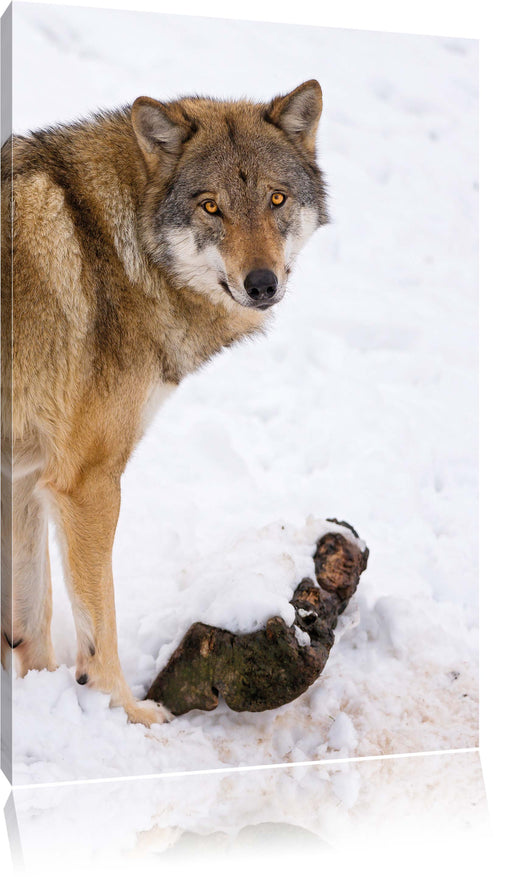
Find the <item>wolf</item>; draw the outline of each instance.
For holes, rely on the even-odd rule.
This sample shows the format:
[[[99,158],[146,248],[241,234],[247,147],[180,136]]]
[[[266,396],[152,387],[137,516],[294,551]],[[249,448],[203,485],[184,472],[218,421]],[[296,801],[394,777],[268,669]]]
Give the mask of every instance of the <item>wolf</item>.
[[[120,505],[120,480],[127,461],[160,402],[185,377],[227,346],[264,329],[268,314],[283,297],[295,257],[315,229],[327,221],[325,182],[316,157],[316,135],[322,108],[322,91],[315,79],[265,103],[192,96],[166,102],[141,96],[130,106],[9,139],[2,149],[2,279],[3,481],[7,538],[12,534],[12,605],[10,581],[2,607],[2,665],[13,652],[19,673],[57,667],[50,632],[52,606],[48,538],[48,517],[55,518],[77,636],[76,681],[110,694],[110,705],[123,706],[130,721],[149,725],[170,719],[167,710],[150,701],[136,701],[124,677],[118,655],[111,553]]]

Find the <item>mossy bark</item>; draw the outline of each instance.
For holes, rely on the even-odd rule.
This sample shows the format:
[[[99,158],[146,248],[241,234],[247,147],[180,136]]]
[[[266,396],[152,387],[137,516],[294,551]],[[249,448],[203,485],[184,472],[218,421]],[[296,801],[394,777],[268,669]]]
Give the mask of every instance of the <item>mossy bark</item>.
[[[263,629],[251,633],[237,634],[199,622],[192,625],[165,667],[149,689],[146,697],[162,703],[177,716],[193,709],[211,710],[217,706],[219,694],[234,711],[260,711],[281,706],[297,698],[317,679],[325,665],[334,641],[334,630],[339,616],[356,590],[361,573],[365,570],[368,558],[368,549],[361,549],[354,529],[348,524],[330,519],[348,529],[347,533],[329,532],[318,540],[314,558],[317,585],[309,578],[303,579],[295,591],[291,603],[296,611],[294,623],[288,627],[281,617],[270,618]]]

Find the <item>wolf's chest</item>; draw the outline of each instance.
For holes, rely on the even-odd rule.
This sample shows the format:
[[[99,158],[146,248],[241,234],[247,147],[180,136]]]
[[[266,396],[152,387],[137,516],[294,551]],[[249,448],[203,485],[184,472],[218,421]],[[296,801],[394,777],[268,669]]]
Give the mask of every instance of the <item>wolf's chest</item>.
[[[176,390],[178,384],[172,383],[164,383],[159,381],[151,387],[141,412],[140,425],[140,434],[142,435],[146,431],[160,409],[169,396]]]

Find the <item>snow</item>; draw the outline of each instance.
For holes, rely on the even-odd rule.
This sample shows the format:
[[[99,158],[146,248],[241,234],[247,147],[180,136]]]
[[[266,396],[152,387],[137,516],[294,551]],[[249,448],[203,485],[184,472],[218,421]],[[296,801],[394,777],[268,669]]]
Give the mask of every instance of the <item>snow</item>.
[[[351,753],[356,749],[358,741],[357,735],[353,724],[349,716],[344,712],[340,712],[337,716],[329,730],[328,739],[328,744],[330,748],[339,751],[346,749]]]
[[[341,621],[324,674],[303,697],[280,709],[256,714],[231,712],[222,702],[212,713],[194,712],[152,729],[127,724],[123,710],[108,708],[108,698],[75,683],[73,624],[53,535],[54,635],[59,670],[32,673],[14,683],[14,765],[16,785],[93,778],[470,747],[477,743],[477,188],[477,45],[474,41],[20,4],[14,7],[14,128],[19,132],[133,101],[140,93],[162,98],[188,93],[267,99],[315,75],[323,86],[325,107],[319,134],[319,157],[329,185],[331,224],[316,233],[300,257],[285,300],[277,308],[268,334],[226,352],[180,386],[159,411],[125,472],[114,558],[120,657],[127,680],[140,698],[192,622],[198,620],[236,630],[253,630],[274,614],[292,623],[291,594],[302,577],[313,575],[311,553],[330,516],[351,522],[370,547],[369,567]],[[206,66],[212,45],[225,63]]]

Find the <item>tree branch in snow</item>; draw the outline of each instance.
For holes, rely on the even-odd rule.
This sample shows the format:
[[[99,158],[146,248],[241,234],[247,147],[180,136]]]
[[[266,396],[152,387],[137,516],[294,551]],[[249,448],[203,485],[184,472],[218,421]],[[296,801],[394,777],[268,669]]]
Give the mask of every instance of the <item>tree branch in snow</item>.
[[[165,667],[150,687],[146,698],[162,703],[176,715],[195,709],[210,710],[216,707],[220,694],[232,710],[239,711],[260,711],[281,706],[297,698],[318,678],[325,665],[334,641],[334,630],[339,616],[356,590],[361,573],[366,569],[369,551],[358,539],[358,535],[349,524],[329,519],[347,530],[343,533],[337,532],[327,533],[318,540],[314,558],[317,585],[309,578],[303,579],[295,591],[291,603],[296,612],[294,623],[289,627],[280,616],[268,620],[265,627],[255,632],[238,634],[198,622],[192,625]]]

